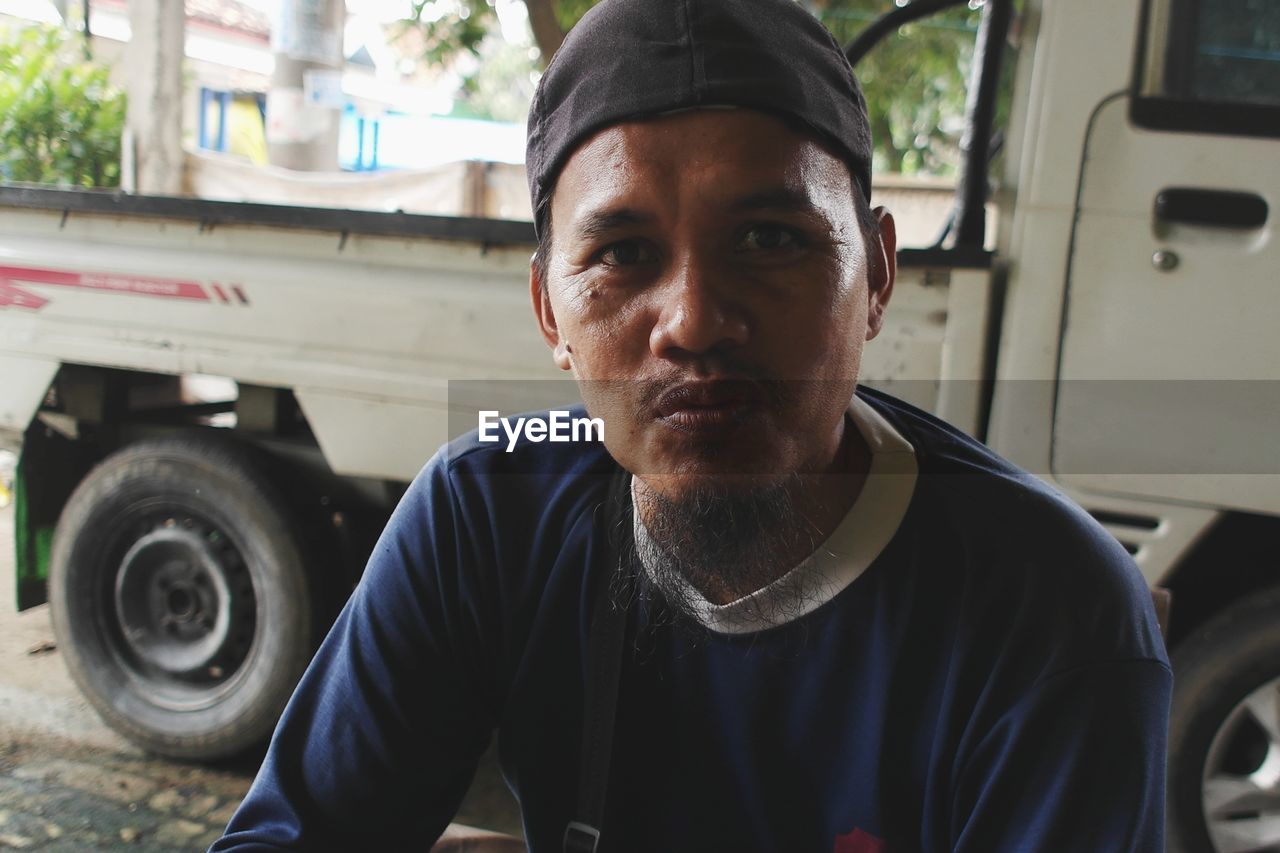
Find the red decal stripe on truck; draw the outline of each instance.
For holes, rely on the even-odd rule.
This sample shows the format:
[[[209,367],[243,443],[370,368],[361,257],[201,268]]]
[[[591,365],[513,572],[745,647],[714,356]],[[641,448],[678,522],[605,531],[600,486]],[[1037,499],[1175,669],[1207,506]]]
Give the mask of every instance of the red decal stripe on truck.
[[[50,301],[17,285],[21,284],[45,285],[174,299],[208,301],[210,297],[202,285],[193,281],[126,275],[72,272],[43,268],[0,266],[0,308],[14,307],[38,310]]]

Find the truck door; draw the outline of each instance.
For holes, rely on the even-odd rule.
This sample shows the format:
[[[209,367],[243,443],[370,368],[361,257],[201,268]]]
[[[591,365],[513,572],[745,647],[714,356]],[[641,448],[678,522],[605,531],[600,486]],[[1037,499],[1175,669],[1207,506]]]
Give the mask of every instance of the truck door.
[[[1082,159],[1067,280],[1054,421],[1053,468],[1058,479],[1082,489],[1269,512],[1280,511],[1280,242],[1276,224],[1280,199],[1280,4],[1253,0],[1147,0],[1132,88],[1098,102],[1091,118]]]

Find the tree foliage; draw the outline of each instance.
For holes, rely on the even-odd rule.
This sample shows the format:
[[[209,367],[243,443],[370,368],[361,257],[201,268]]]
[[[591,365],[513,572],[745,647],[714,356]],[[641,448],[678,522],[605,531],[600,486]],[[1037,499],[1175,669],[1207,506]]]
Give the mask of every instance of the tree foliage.
[[[980,11],[963,5],[903,27],[883,40],[855,69],[867,97],[875,145],[874,154],[876,171],[947,176],[954,173],[960,161],[959,147],[967,86]],[[425,58],[442,63],[464,50],[480,57],[486,33],[496,30],[495,0],[415,0],[413,24],[423,31],[428,46]],[[525,0],[535,41],[545,63],[567,32],[598,0]],[[894,0],[801,0],[803,5],[818,16],[842,44],[847,44],[868,24],[896,6]],[[468,114],[508,118],[512,112],[510,99],[503,99],[501,110],[487,110],[484,92],[501,90],[493,74],[484,86],[469,84]],[[503,66],[501,72],[518,88],[539,63],[531,59],[526,67]]]
[[[411,0],[410,14],[403,23],[403,32],[413,27],[421,34],[423,60],[433,64],[446,64],[461,53],[479,54],[484,41],[497,26],[497,18],[492,0]]]
[[[125,94],[110,83],[108,69],[83,61],[77,39],[58,27],[31,26],[0,30],[0,179],[86,187],[119,185],[120,174],[121,140],[125,117]]]
[[[886,37],[854,68],[867,100],[872,127],[876,170],[909,174],[952,175],[960,162],[959,141],[963,127],[965,100],[980,12],[963,5],[903,27]],[[815,11],[841,44],[847,45],[868,24],[893,7],[892,0],[832,0]]]

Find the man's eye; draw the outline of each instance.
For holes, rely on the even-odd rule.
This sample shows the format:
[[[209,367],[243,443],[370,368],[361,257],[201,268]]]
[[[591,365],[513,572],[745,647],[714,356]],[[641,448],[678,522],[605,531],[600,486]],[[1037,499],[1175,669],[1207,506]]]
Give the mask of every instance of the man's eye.
[[[796,248],[800,243],[796,233],[792,229],[775,225],[753,225],[743,233],[738,245],[739,251],[774,250]]]
[[[624,240],[607,246],[599,255],[600,260],[607,266],[627,266],[646,262],[654,259],[654,253],[652,247],[638,240]]]

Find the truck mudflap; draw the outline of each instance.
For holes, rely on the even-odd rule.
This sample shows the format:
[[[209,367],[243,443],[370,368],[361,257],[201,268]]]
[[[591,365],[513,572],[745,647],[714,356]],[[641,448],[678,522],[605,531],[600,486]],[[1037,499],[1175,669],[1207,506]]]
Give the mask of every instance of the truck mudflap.
[[[16,602],[19,612],[47,602],[47,578],[54,532],[66,500],[84,474],[96,462],[93,450],[64,436],[37,418],[25,431],[14,479],[14,527]]]
[[[30,513],[29,489],[26,481],[24,465],[20,462],[15,473],[14,488],[14,530],[16,599],[17,609],[22,611],[46,602],[49,559],[54,529],[52,524],[39,525],[33,522]]]
[[[14,530],[16,601],[19,610],[24,610],[42,603],[46,600],[45,584],[49,553],[56,516],[45,523],[32,516],[30,485],[26,480],[31,468],[19,462],[14,474],[11,498],[14,504]],[[19,450],[19,436],[27,432],[59,369],[58,361],[8,354],[0,355],[0,375],[5,378],[0,390],[0,450]],[[0,300],[0,311],[8,306]]]

